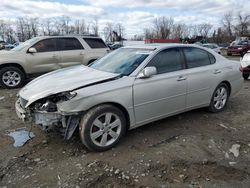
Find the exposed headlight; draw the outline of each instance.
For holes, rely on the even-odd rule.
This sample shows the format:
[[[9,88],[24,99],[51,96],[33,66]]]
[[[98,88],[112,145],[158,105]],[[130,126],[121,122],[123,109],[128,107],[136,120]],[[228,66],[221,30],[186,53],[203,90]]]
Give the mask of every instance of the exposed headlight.
[[[57,107],[56,103],[62,101],[67,101],[75,97],[78,94],[75,92],[61,92],[63,93],[56,94],[39,100],[34,103],[34,109],[40,111],[55,112],[57,111]]]
[[[64,92],[60,95],[64,96],[69,100],[75,97],[76,95],[77,97],[77,93],[75,92]]]
[[[238,48],[238,50],[242,50],[244,48],[239,47],[241,48]]]

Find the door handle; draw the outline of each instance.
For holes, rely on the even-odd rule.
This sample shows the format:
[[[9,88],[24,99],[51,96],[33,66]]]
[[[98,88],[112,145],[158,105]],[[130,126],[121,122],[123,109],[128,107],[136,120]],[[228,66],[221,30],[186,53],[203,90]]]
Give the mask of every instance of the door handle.
[[[221,70],[216,69],[215,71],[214,69],[214,74],[218,74],[221,73]]]
[[[177,78],[177,81],[183,81],[187,79],[186,77],[180,76]]]
[[[84,52],[80,52],[80,55],[84,55]]]

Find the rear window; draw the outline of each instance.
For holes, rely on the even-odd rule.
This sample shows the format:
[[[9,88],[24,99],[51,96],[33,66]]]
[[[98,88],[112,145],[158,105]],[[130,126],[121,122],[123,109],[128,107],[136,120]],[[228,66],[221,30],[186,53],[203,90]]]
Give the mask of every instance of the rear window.
[[[106,44],[104,43],[102,39],[94,38],[83,38],[86,42],[91,48],[107,48]]]
[[[209,54],[204,50],[192,47],[187,47],[189,48],[184,48],[183,51],[185,55],[188,67],[188,68],[192,68],[204,66],[211,64]]]
[[[58,38],[57,41],[57,45],[59,50],[63,51],[74,50],[79,50],[84,49],[80,42],[75,38]]]
[[[208,53],[211,64],[214,64],[216,61],[216,59],[212,54]]]

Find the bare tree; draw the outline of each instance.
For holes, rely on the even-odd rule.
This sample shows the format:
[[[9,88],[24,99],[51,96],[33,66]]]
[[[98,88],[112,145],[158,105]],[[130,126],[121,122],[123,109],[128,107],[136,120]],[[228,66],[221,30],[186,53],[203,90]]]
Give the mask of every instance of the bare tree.
[[[164,16],[163,17],[155,18],[153,22],[154,26],[155,34],[156,34],[156,38],[165,39],[169,38],[170,35],[173,28],[174,22],[175,21],[171,18],[172,17],[168,18]]]
[[[29,20],[29,24],[31,25],[32,34],[34,38],[35,37],[38,35],[39,19],[37,18],[30,18]]]
[[[248,29],[250,25],[250,16],[249,14],[245,15],[244,15],[239,12],[237,17],[237,21],[238,23],[235,27],[235,29],[238,35],[247,34],[249,30]]]
[[[173,27],[171,35],[171,38],[176,39],[188,37],[190,35],[190,31],[187,25],[185,24],[174,24]]]
[[[5,41],[5,38],[7,30],[7,26],[4,20],[0,20],[0,35],[3,41],[4,39]]]
[[[108,41],[113,42],[114,40],[113,36],[114,24],[110,22],[107,22],[109,23],[105,23],[107,24],[105,25],[103,33],[104,33],[105,41]]]
[[[115,31],[117,32],[117,41],[122,41],[124,37],[124,34],[125,28],[121,23],[117,23],[115,27]]]
[[[53,19],[51,18],[47,18],[41,25],[43,29],[43,34],[45,35],[49,35],[49,36],[53,34],[53,27],[55,23],[53,23]]]
[[[94,35],[98,36],[99,27],[98,24],[98,20],[99,19],[95,18],[93,23],[92,24],[92,31]]]
[[[227,12],[229,13],[224,14],[221,21],[224,28],[226,32],[225,34],[229,37],[229,40],[232,40],[233,34],[233,30],[232,32],[233,28],[233,18],[234,20],[232,12]]]
[[[84,19],[82,19],[79,24],[79,34],[86,34],[87,33],[86,28],[86,24]]]
[[[199,24],[197,25],[198,31],[198,35],[203,37],[206,38],[208,37],[208,35],[212,28],[212,25],[211,24],[203,23],[204,24]]]

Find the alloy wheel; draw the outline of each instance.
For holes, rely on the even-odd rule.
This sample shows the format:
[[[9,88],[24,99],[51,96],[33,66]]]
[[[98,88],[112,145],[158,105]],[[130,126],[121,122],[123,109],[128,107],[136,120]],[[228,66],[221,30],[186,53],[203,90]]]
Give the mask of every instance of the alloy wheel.
[[[6,71],[2,76],[2,81],[6,86],[10,87],[14,87],[18,85],[21,81],[21,76],[18,72],[14,71]]]
[[[100,147],[107,146],[108,146],[114,143],[119,137],[121,133],[122,124],[120,119],[116,114],[109,112],[107,113],[105,113],[97,117],[93,122],[90,129],[90,137],[93,143]]]
[[[213,102],[214,100],[214,108],[218,109],[216,110],[221,110],[225,105],[227,101],[228,96],[227,89],[224,87],[219,87],[216,91],[214,97]]]

